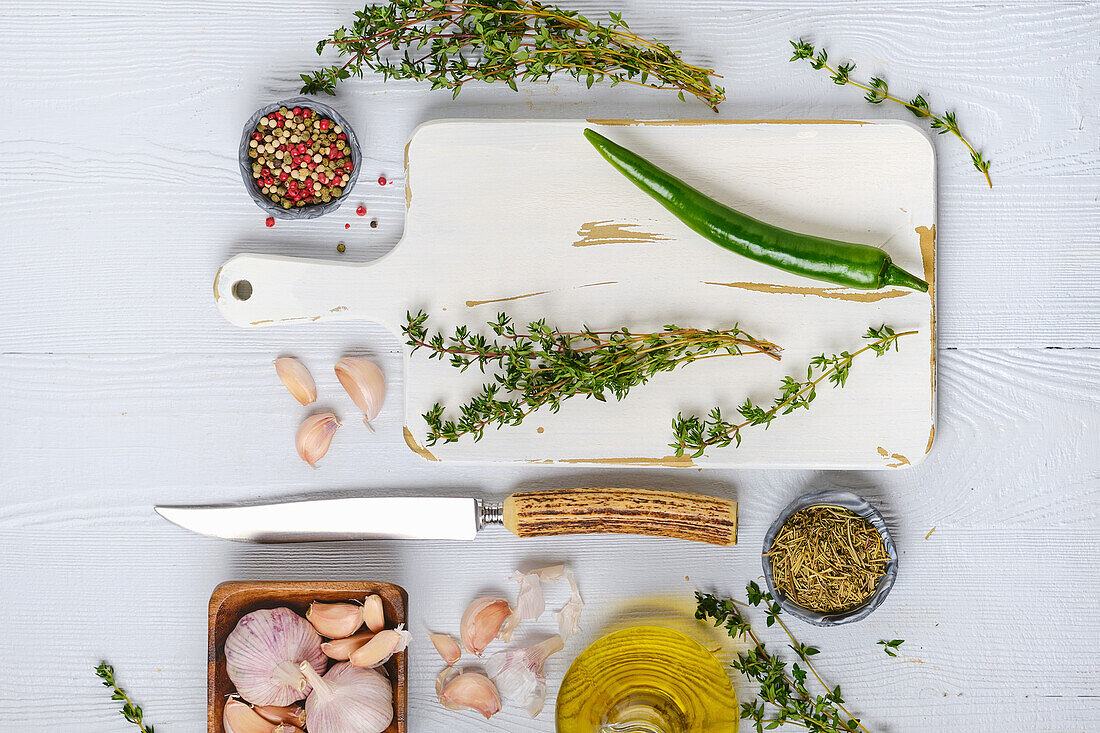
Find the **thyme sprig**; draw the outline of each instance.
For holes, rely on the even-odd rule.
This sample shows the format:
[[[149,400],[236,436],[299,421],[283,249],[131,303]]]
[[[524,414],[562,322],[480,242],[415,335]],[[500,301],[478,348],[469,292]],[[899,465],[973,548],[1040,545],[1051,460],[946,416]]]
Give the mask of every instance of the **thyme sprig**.
[[[817,386],[826,379],[836,388],[844,388],[854,359],[867,351],[873,351],[878,356],[883,356],[892,348],[897,350],[898,339],[918,332],[912,331],[897,333],[885,324],[878,328],[869,328],[864,336],[870,343],[854,352],[845,351],[829,356],[822,354],[812,358],[807,368],[805,382],[790,376],[783,377],[779,393],[774,399],[772,406],[765,408],[747,398],[737,410],[743,420],[737,423],[726,420],[720,407],[714,407],[705,418],[680,414],[673,420],[674,441],[670,445],[678,457],[688,453],[693,457],[703,456],[710,447],[719,448],[741,443],[741,431],[747,427],[764,425],[765,430],[777,416],[788,414],[798,409],[808,409],[817,394]]]
[[[104,686],[112,689],[111,699],[123,703],[120,713],[127,721],[137,726],[142,733],[154,733],[153,725],[146,725],[143,720],[143,712],[141,707],[132,702],[125,691],[117,684],[113,667],[104,662],[96,668],[95,673],[101,679]]]
[[[430,358],[445,360],[462,372],[475,365],[483,372],[494,370],[493,380],[483,386],[480,392],[459,408],[457,419],[445,419],[445,407],[438,403],[422,416],[429,427],[428,444],[455,442],[466,434],[479,441],[488,426],[519,425],[528,415],[544,407],[555,413],[566,398],[581,395],[605,402],[609,395],[620,401],[635,387],[646,383],[654,375],[702,359],[728,355],[762,354],[779,360],[779,346],[746,333],[736,325],[726,330],[702,330],[668,325],[660,332],[635,334],[625,328],[612,331],[595,331],[585,326],[581,331],[563,331],[550,327],[543,319],[529,323],[525,331],[517,329],[508,315],[501,313],[489,324],[494,337],[471,332],[466,326],[458,326],[450,336],[427,330],[428,315],[421,311],[414,316],[410,312],[403,330],[413,353],[422,348],[430,351]]]
[[[991,162],[982,155],[961,132],[954,113],[949,111],[941,115],[932,112],[926,98],[919,94],[907,101],[891,94],[885,80],[880,77],[873,77],[866,83],[854,80],[850,76],[855,67],[854,63],[848,62],[834,66],[829,64],[827,51],[823,48],[817,49],[811,44],[801,39],[797,41],[789,41],[794,51],[790,61],[809,60],[813,69],[828,71],[832,76],[832,80],[838,85],[852,85],[865,91],[865,100],[872,104],[880,104],[887,100],[900,104],[917,117],[929,120],[931,128],[942,134],[950,133],[957,137],[968,150],[973,165],[985,178],[990,188],[993,188],[989,172]]]
[[[760,684],[758,698],[741,704],[740,718],[751,721],[757,733],[789,724],[820,733],[869,731],[846,709],[839,684],[830,689],[809,659],[819,653],[819,649],[798,642],[780,617],[781,609],[769,592],[762,591],[756,582],[750,582],[745,589],[747,602],[696,592],[696,619],[713,620],[715,627],[724,627],[729,636],[748,641],[751,645],[748,651],[739,654],[732,667],[746,677]],[[806,667],[793,662],[789,671],[784,660],[768,651],[741,610],[762,605],[765,611],[767,627],[779,624],[789,640],[789,647]],[[824,694],[812,694],[807,685],[807,669],[824,690]]]
[[[883,647],[883,651],[890,657],[897,657],[898,653],[897,651],[904,642],[904,640],[898,639],[892,640],[881,640],[875,643]]]
[[[391,0],[357,11],[350,27],[342,26],[315,46],[319,55],[329,46],[338,52],[343,62],[302,75],[302,93],[335,93],[338,83],[353,76],[362,77],[365,69],[380,73],[384,79],[411,79],[430,83],[432,89],[450,89],[455,98],[468,81],[503,82],[516,91],[516,81],[547,80],[561,72],[585,82],[588,88],[598,81],[677,91],[681,101],[690,94],[715,110],[725,98],[723,88],[712,85],[712,78],[721,78],[712,70],[687,63],[666,44],[642,38],[632,32],[619,13],[609,12],[609,22],[597,24],[576,12],[529,0],[480,0],[464,2],[441,0]]]

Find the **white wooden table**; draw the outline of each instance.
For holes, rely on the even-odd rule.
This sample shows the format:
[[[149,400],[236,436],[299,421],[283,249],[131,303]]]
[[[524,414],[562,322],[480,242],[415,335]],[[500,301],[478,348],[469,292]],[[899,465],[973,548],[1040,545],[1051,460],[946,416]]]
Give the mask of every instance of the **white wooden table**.
[[[270,228],[242,190],[234,156],[241,123],[260,104],[295,93],[298,73],[314,67],[313,42],[350,17],[351,4],[330,1],[190,2],[8,0],[0,10],[0,203],[4,265],[0,273],[0,569],[5,628],[0,646],[0,704],[17,728],[114,732],[128,729],[91,672],[108,659],[161,733],[204,729],[206,605],[212,587],[226,578],[379,579],[403,584],[412,599],[410,731],[553,731],[552,703],[534,724],[513,708],[488,721],[439,708],[431,685],[440,664],[421,634],[428,629],[455,631],[463,605],[479,590],[498,587],[514,567],[565,560],[574,566],[586,598],[585,633],[550,663],[551,701],[567,662],[611,620],[643,615],[628,604],[661,596],[684,602],[696,587],[737,594],[760,570],[758,549],[766,524],[787,501],[810,488],[849,487],[882,506],[902,551],[900,579],[884,607],[863,623],[837,630],[795,629],[823,650],[819,666],[873,731],[1096,730],[1100,720],[1100,587],[1096,559],[1100,551],[1100,205],[1100,4],[1088,3],[784,2],[625,0],[617,5],[635,30],[667,40],[725,75],[724,117],[895,117],[903,110],[872,106],[805,66],[788,64],[788,39],[804,36],[827,45],[833,59],[853,54],[861,72],[885,74],[895,92],[928,92],[933,106],[954,108],[964,129],[994,162],[990,192],[954,140],[939,138],[939,424],[929,460],[912,470],[875,472],[493,469],[428,464],[408,451],[402,439],[400,401],[393,399],[376,422],[377,436],[346,429],[316,472],[295,456],[291,438],[302,413],[274,379],[271,358],[293,352],[313,368],[325,403],[348,412],[328,365],[348,350],[375,356],[400,394],[398,341],[376,326],[350,323],[242,331],[219,318],[210,291],[214,270],[233,253],[251,251],[329,257],[372,259],[387,251],[402,233],[401,152],[414,126],[437,117],[689,117],[709,113],[660,94],[559,83],[508,89],[470,88],[456,101],[408,83],[354,82],[336,100],[364,141],[364,171],[354,195],[381,224],[374,230],[351,212]],[[732,551],[669,541],[623,538],[519,540],[491,532],[472,543],[368,543],[289,547],[236,545],[186,534],[155,517],[150,506],[385,489],[393,492],[498,495],[520,488],[583,484],[674,487],[733,496],[741,503],[740,545]],[[900,659],[888,659],[874,642],[904,637]],[[577,9],[596,15],[609,6],[578,0]],[[388,188],[371,183],[379,173],[398,180]]]

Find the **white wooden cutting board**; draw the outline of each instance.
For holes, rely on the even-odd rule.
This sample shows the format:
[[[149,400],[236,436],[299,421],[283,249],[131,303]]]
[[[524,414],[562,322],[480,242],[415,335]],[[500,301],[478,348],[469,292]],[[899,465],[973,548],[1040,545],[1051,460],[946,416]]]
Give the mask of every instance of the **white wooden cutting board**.
[[[560,328],[655,330],[670,322],[684,327],[727,328],[734,324],[784,347],[782,362],[759,356],[710,359],[658,376],[620,403],[571,398],[557,414],[534,413],[520,426],[488,431],[483,440],[426,446],[423,412],[436,402],[458,407],[486,380],[476,369],[463,374],[421,352],[406,358],[405,435],[409,447],[430,460],[601,465],[894,469],[918,463],[931,448],[935,429],[935,160],[930,140],[916,126],[900,121],[791,121],[465,120],[431,122],[418,128],[406,150],[407,217],[404,238],[389,255],[366,265],[248,254],[232,258],[220,269],[214,287],[218,306],[227,320],[244,327],[329,319],[370,319],[400,332],[407,310],[431,313],[429,324],[448,332],[458,323],[478,327],[503,310],[521,324],[539,317]],[[691,231],[609,166],[581,135],[588,125],[737,209],[793,230],[884,247],[898,265],[934,284],[928,293],[897,289],[874,292],[850,291],[775,270],[725,251]],[[731,417],[746,397],[769,404],[783,375],[804,376],[809,357],[860,347],[866,328],[886,323],[898,331],[918,329],[887,357],[862,356],[854,363],[846,389],[822,387],[812,409],[781,417],[768,430],[746,429],[742,446],[713,450],[700,459],[674,458],[670,449],[672,418],[679,412],[703,415],[717,404]],[[251,284],[251,297],[240,299],[242,280]]]

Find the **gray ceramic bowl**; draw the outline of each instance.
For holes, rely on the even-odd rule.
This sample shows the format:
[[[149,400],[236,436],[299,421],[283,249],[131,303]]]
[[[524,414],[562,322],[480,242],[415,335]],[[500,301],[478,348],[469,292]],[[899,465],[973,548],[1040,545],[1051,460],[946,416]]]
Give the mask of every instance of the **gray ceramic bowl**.
[[[360,146],[353,130],[344,117],[331,107],[308,97],[295,97],[267,105],[256,111],[244,126],[239,149],[239,166],[246,190],[257,205],[271,216],[281,219],[313,219],[336,210],[350,194],[357,180],[362,162]],[[341,196],[326,204],[318,204],[286,209],[276,204],[262,194],[253,177],[251,159],[248,155],[249,143],[260,119],[266,115],[284,106],[290,108],[297,107],[307,107],[336,122],[347,135],[347,141],[353,165],[353,169]]]
[[[818,626],[833,626],[863,620],[882,604],[895,582],[898,564],[898,553],[882,515],[864,499],[850,492],[829,490],[807,494],[790,503],[773,522],[764,538],[763,551],[763,568],[767,589],[785,612],[808,623]],[[877,530],[883,541],[888,557],[885,572],[871,597],[861,605],[842,612],[827,614],[806,609],[796,604],[775,588],[770,559],[767,555],[778,532],[790,516],[804,509],[819,505],[828,505],[846,508],[869,521]]]

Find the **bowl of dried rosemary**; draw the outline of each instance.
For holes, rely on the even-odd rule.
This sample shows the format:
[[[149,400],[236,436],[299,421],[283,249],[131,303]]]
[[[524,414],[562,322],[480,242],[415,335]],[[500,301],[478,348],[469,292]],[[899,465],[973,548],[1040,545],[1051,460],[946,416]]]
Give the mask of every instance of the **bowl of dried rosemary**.
[[[807,494],[790,503],[775,520],[765,536],[763,547],[763,569],[768,590],[784,610],[807,623],[819,626],[832,626],[862,620],[880,606],[894,584],[898,563],[897,551],[883,516],[864,499],[850,492],[829,490]]]

